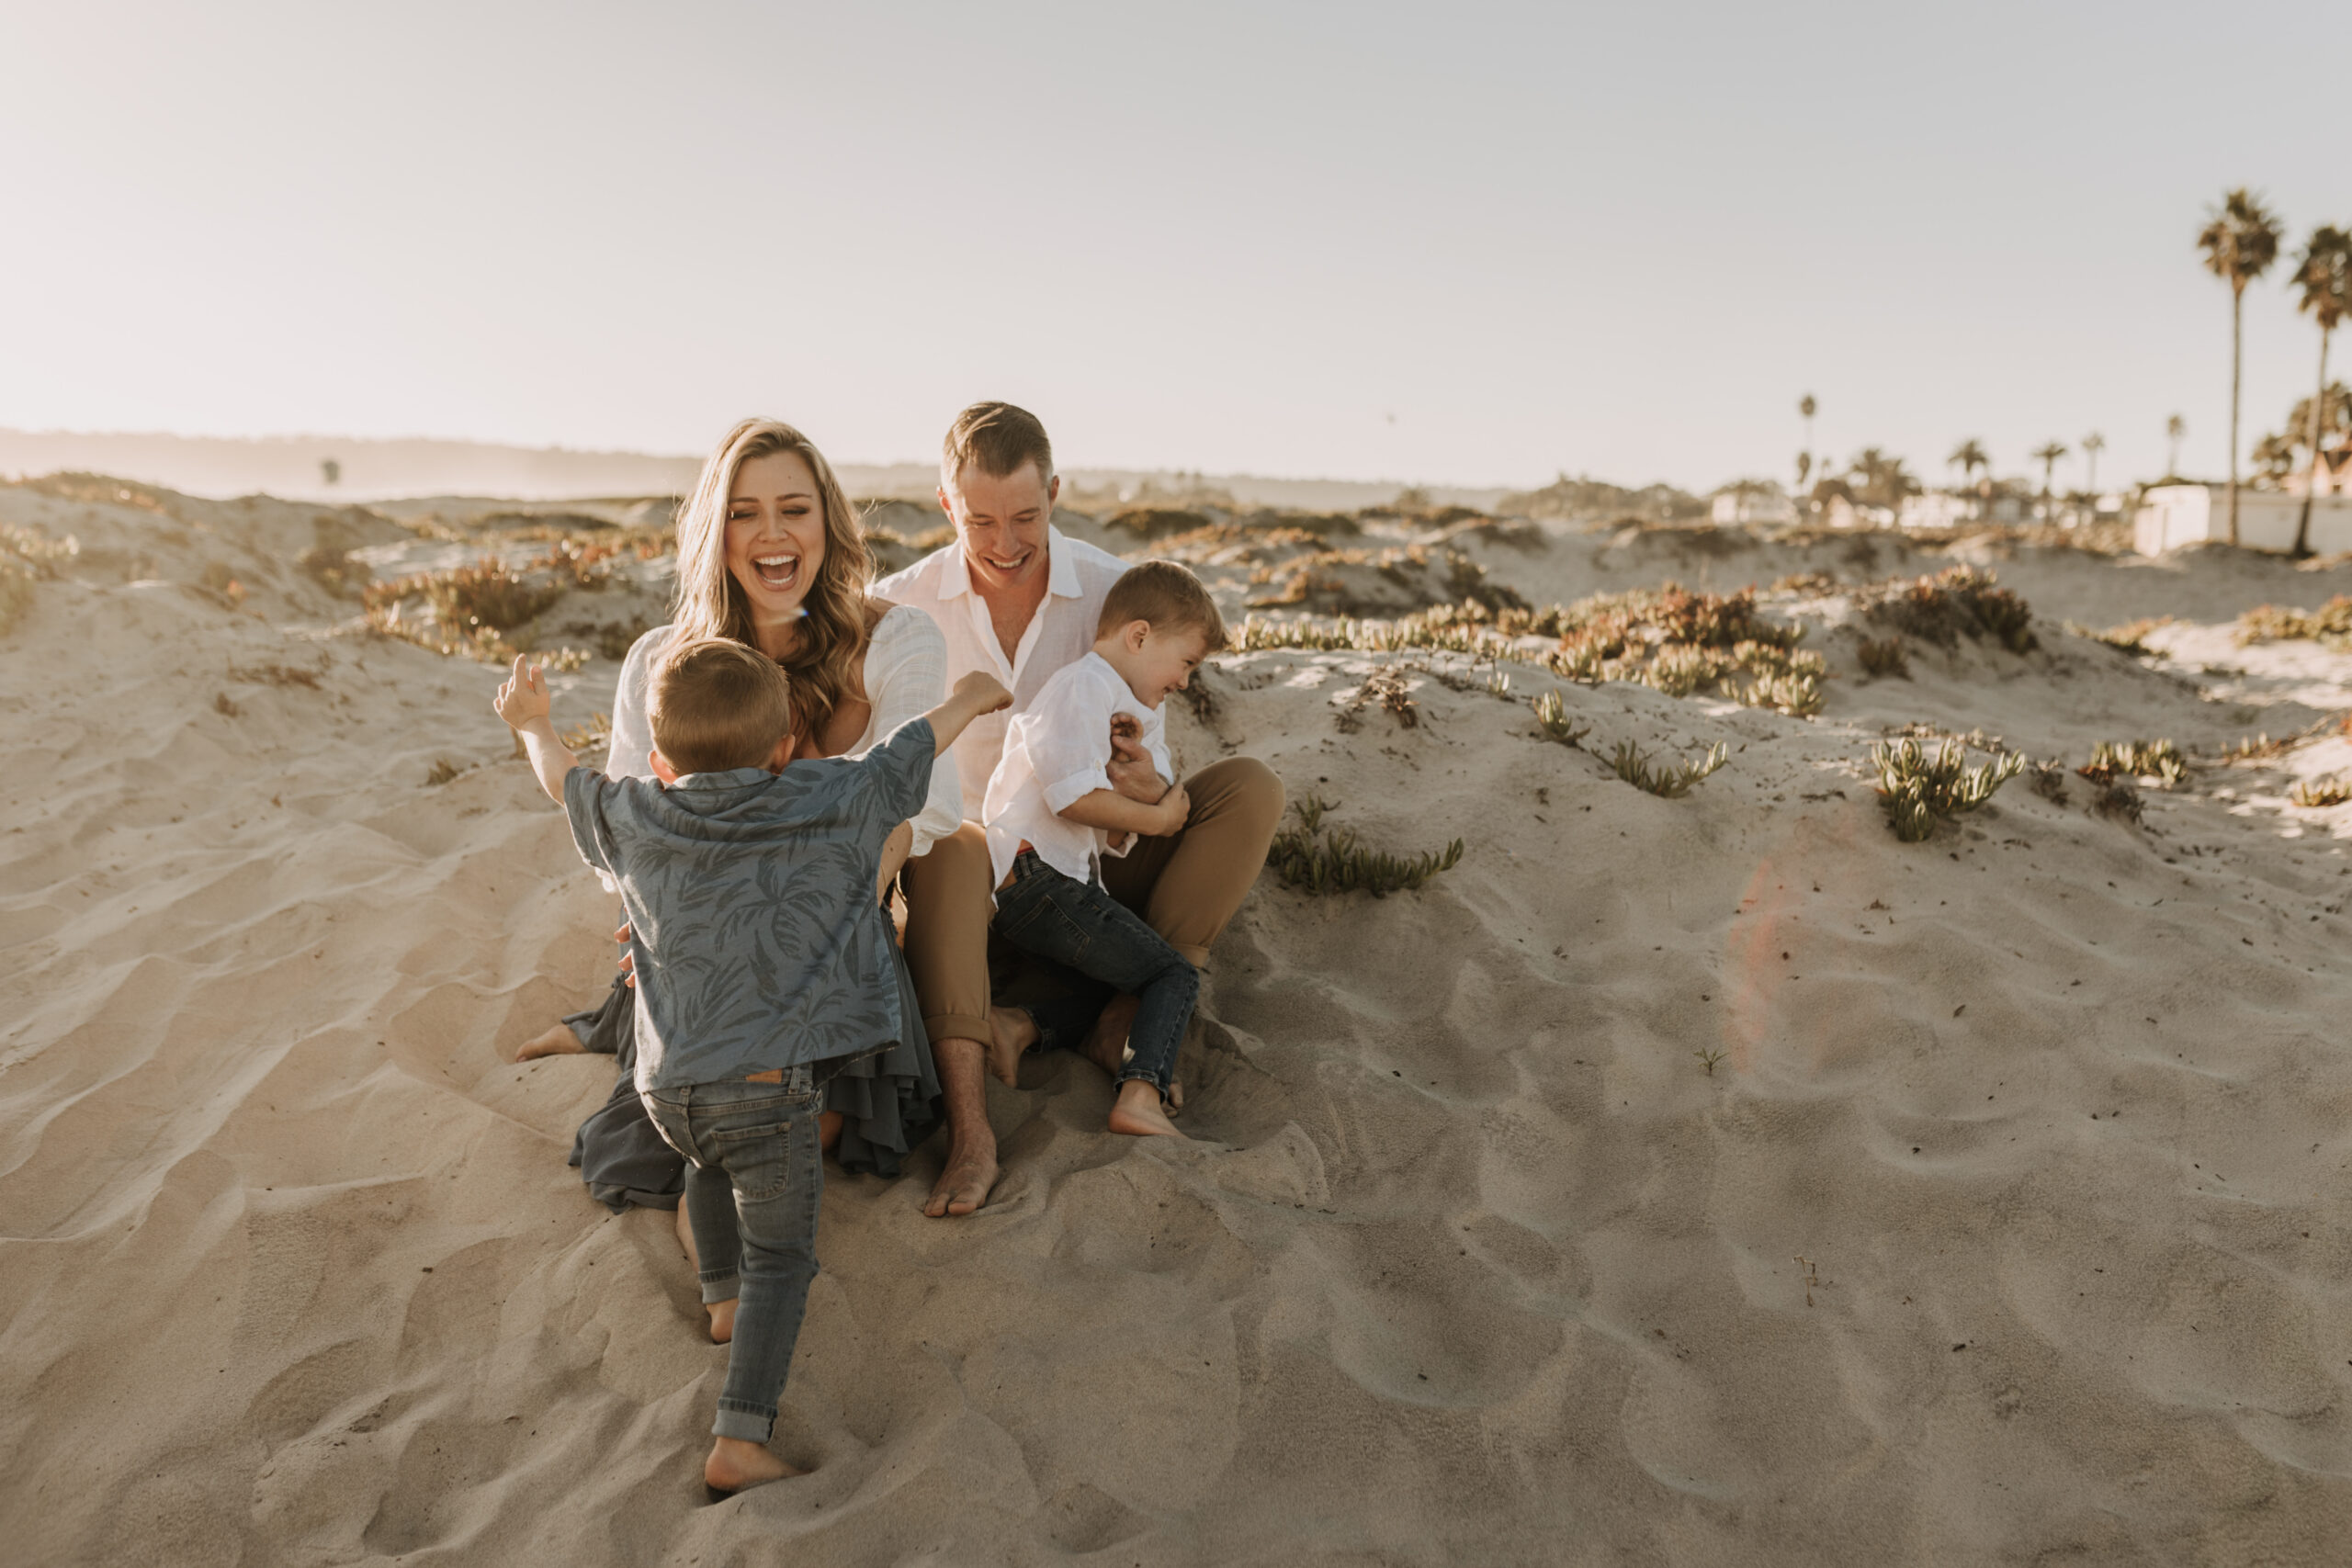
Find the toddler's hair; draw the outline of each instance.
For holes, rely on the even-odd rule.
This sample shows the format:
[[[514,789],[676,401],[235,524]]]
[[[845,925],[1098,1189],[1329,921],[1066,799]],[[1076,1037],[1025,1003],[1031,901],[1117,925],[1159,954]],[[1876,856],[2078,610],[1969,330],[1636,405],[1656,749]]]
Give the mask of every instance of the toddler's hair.
[[[759,650],[727,637],[707,637],[685,640],[665,653],[653,672],[648,705],[654,745],[681,774],[764,766],[791,726],[790,683],[778,664]]]
[[[1204,636],[1205,650],[1213,653],[1227,646],[1227,633],[1221,615],[1207,589],[1185,566],[1171,560],[1153,558],[1128,569],[1111,587],[1098,622],[1098,638],[1138,619],[1146,622],[1156,631],[1164,635],[1180,630],[1197,630]]]

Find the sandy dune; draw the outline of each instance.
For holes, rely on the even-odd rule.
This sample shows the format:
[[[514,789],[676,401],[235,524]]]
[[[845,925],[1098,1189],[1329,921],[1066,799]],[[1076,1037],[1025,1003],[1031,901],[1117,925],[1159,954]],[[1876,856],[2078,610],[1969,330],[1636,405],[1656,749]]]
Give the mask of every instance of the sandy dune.
[[[1186,765],[1247,751],[1383,849],[1466,848],[1420,892],[1311,899],[1267,877],[1216,953],[1183,1146],[1101,1134],[1107,1085],[1066,1059],[1030,1062],[1021,1091],[990,1089],[1010,1170],[991,1208],[966,1224],[922,1219],[935,1145],[898,1182],[835,1176],[777,1448],[815,1474],[706,1508],[695,1482],[725,1352],[707,1345],[666,1214],[606,1215],[562,1163],[572,1126],[610,1088],[601,1060],[509,1061],[514,1044],[601,988],[612,911],[489,710],[486,667],[345,632],[340,605],[288,563],[323,536],[383,544],[384,520],[287,504],[70,497],[0,486],[0,521],[84,543],[0,647],[0,730],[17,764],[0,785],[0,1559],[28,1563],[414,1563],[2341,1562],[2352,1520],[2351,807],[2295,807],[2290,783],[2352,771],[2352,740],[2325,730],[2281,756],[2224,766],[2222,745],[2302,730],[2352,705],[2352,654],[2230,637],[2239,611],[2352,591],[2352,576],[2216,551],[2160,562],[1973,546],[2035,609],[2040,651],[1915,647],[1911,680],[1861,678],[1850,586],[1951,560],[1883,537],[1794,544],[1657,529],[1458,544],[1532,602],[1678,579],[1721,587],[1836,573],[1770,610],[1806,620],[1834,677],[1816,720],[1515,667],[1504,697],[1462,656],[1271,650],[1222,657],[1173,727]],[[2132,824],[2014,784],[1921,845],[1889,833],[1866,775],[1869,741],[1916,721],[2080,764],[2097,739],[2169,738],[2202,756]],[[1724,741],[1730,764],[1679,801],[1629,788],[1602,760],[1620,739],[1686,757]],[[1591,733],[1579,750],[1537,739],[1526,699],[1554,689]],[[2167,615],[2143,660],[2060,628]],[[609,705],[612,664],[558,678],[560,725]],[[1359,698],[1382,666],[1402,673],[1408,713]]]

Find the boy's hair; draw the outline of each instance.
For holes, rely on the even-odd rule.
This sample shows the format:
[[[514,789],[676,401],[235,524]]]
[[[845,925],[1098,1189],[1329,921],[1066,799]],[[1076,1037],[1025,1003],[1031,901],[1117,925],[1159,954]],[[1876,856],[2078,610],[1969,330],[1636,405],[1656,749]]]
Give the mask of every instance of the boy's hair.
[[[655,747],[680,774],[718,772],[765,765],[791,727],[790,688],[786,675],[772,659],[746,645],[723,637],[685,640],[664,654],[652,673],[648,712]]]
[[[1171,560],[1150,559],[1130,568],[1118,578],[1110,590],[1098,621],[1097,637],[1106,636],[1130,623],[1140,619],[1163,635],[1181,630],[1196,630],[1204,636],[1205,651],[1216,652],[1227,645],[1227,634],[1220,612],[1204,583],[1184,566]]]
[[[1033,413],[1002,401],[982,401],[963,410],[948,430],[942,447],[942,481],[953,484],[966,463],[971,464],[983,475],[1001,479],[1017,472],[1024,463],[1035,462],[1041,483],[1050,481],[1054,474],[1051,443],[1042,423]]]

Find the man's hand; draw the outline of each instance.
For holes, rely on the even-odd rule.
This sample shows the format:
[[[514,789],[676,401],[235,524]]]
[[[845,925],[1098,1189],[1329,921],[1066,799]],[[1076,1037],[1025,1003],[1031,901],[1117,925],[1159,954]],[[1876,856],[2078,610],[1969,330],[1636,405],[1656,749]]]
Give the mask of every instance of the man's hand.
[[[632,934],[630,925],[625,922],[614,934],[616,942],[623,945],[625,950],[618,958],[617,966],[626,977],[626,984],[633,988],[635,985],[633,953],[627,950]]]
[[[1112,717],[1110,739],[1114,754],[1105,770],[1113,790],[1121,795],[1145,805],[1157,805],[1168,788],[1167,782],[1160,778],[1141,739],[1141,725],[1133,716],[1120,712]]]
[[[526,655],[516,655],[510,678],[501,685],[493,700],[493,707],[500,717],[519,732],[537,721],[548,720],[551,713],[551,696],[543,682],[543,666],[528,666]]]

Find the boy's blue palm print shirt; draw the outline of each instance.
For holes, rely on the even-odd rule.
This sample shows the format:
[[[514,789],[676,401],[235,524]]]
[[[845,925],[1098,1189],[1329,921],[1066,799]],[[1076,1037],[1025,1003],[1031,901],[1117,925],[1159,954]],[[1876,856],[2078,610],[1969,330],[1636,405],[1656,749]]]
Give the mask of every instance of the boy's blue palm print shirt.
[[[650,780],[616,779],[582,766],[564,778],[565,806],[580,854],[617,882],[630,924],[636,994],[637,1087],[642,1090],[741,1078],[752,1073],[866,1051],[899,1041],[913,1021],[902,1018],[894,948],[876,891],[881,851],[891,831],[923,807],[936,748],[931,724],[917,718],[859,758],[794,761],[777,775],[759,767],[685,775],[666,788]]]

